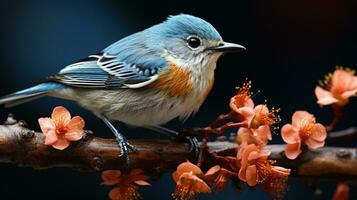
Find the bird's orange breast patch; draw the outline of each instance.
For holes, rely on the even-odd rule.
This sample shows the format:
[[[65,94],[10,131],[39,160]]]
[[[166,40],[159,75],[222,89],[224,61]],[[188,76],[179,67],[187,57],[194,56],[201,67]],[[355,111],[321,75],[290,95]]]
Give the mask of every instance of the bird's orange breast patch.
[[[147,86],[149,87],[159,89],[162,93],[166,95],[171,97],[182,98],[186,97],[191,93],[192,89],[192,84],[190,83],[191,73],[188,71],[173,64],[170,64],[168,68],[160,73],[157,79],[152,83]]]

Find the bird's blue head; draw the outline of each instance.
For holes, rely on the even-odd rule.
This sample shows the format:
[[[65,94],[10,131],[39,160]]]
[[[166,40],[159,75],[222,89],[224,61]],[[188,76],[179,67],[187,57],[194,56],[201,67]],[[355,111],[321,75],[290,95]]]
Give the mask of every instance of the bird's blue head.
[[[236,44],[224,42],[217,30],[208,22],[200,18],[185,14],[180,14],[173,16],[169,16],[167,20],[144,31],[145,38],[149,38],[149,45],[152,45],[164,50],[167,56],[186,64],[192,66],[200,63],[204,65],[214,61],[214,65],[220,55],[225,52],[240,51],[245,49],[243,46]]]
[[[140,64],[150,63],[150,65],[162,65],[162,60],[156,58],[160,57],[165,57],[165,63],[168,60],[182,67],[189,67],[192,69],[199,69],[206,68],[207,65],[212,66],[211,68],[215,68],[216,61],[224,52],[235,51],[240,51],[245,49],[243,46],[236,44],[224,42],[216,29],[208,22],[200,18],[185,14],[181,14],[173,16],[169,16],[166,21],[131,35],[113,44],[104,50],[105,52],[125,59],[130,62]]]
[[[169,16],[167,20],[160,25],[164,33],[167,38],[173,38],[185,40],[190,36],[196,36],[202,39],[214,41],[222,41],[222,38],[218,32],[211,24],[204,20],[200,18],[185,14],[180,14],[173,16]]]

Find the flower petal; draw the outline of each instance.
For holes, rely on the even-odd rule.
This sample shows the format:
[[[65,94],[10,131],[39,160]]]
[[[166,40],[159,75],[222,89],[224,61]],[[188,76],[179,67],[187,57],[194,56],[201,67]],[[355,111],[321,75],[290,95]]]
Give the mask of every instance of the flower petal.
[[[245,147],[244,148],[242,155],[241,165],[243,166],[247,165],[248,161],[249,161],[249,157],[251,153],[251,152],[255,151],[259,151],[259,150],[255,144],[251,144]]]
[[[120,188],[116,187],[117,188],[113,188],[109,193],[109,198],[112,200],[117,200],[121,199],[121,193]]]
[[[249,186],[255,186],[257,183],[257,170],[256,165],[252,165],[248,167],[246,171],[246,176],[247,182]]]
[[[250,98],[248,98],[245,104],[246,107],[254,108],[254,103],[252,99]]]
[[[290,124],[287,124],[283,126],[281,130],[281,135],[284,141],[285,142],[289,144],[295,143],[299,141],[300,141],[299,132],[297,128]]]
[[[297,111],[293,114],[292,119],[292,125],[297,128],[300,128],[301,124],[301,122],[314,116],[309,113],[310,112],[304,111]]]
[[[52,113],[51,117],[54,122],[57,125],[55,126],[62,125],[60,126],[65,126],[70,122],[71,118],[70,112],[65,108],[61,106],[56,106],[58,107],[55,107]]]
[[[256,129],[254,131],[253,130],[254,136],[255,136],[260,139],[259,140],[265,144],[267,144],[268,140],[271,140],[272,138],[272,136],[270,128],[268,125],[264,125],[260,126]]]
[[[300,142],[296,142],[298,143],[288,144],[286,146],[285,153],[286,157],[290,159],[294,159],[298,157],[298,156],[301,152],[301,144]]]
[[[195,176],[193,184],[193,190],[197,193],[210,193],[211,191],[210,187],[201,179]]]
[[[229,104],[232,111],[237,112],[238,112],[238,109],[244,107],[248,107],[252,108],[254,107],[254,103],[252,99],[250,97],[243,95],[239,94],[235,96],[234,96],[230,99],[230,103]]]
[[[288,169],[283,167],[277,166],[273,166],[272,169],[272,171],[281,175],[286,176],[290,175],[291,169]]]
[[[249,155],[248,157],[248,161],[254,160],[260,157],[260,156],[259,152],[256,151],[252,151]]]
[[[237,138],[237,142],[240,146],[241,147],[245,145],[252,144],[250,143],[255,143],[255,137],[253,135],[253,131],[252,133],[251,129],[241,127],[240,129],[239,127],[239,131],[238,129],[236,140]]]
[[[134,181],[134,183],[140,186],[150,186],[151,184],[143,180],[136,180],[138,181]]]
[[[349,193],[350,189],[348,185],[343,183],[339,183],[337,186],[334,194],[332,200],[348,200],[349,198]]]
[[[325,142],[323,141],[318,141],[313,139],[313,138],[310,137],[304,141],[307,146],[312,149],[316,149],[324,146]]]
[[[52,147],[58,150],[62,150],[66,149],[69,145],[70,144],[69,141],[68,141],[64,138],[58,138],[58,140],[56,142],[52,144]]]
[[[141,169],[136,168],[136,169],[131,170],[129,174],[129,176],[136,176],[143,173],[144,171]]]
[[[242,127],[238,129],[237,135],[248,135],[246,134],[252,135],[253,133],[251,129]]]
[[[265,115],[269,113],[269,111],[268,107],[264,104],[260,104],[258,105],[254,108],[254,112],[257,113],[259,113]]]
[[[49,130],[45,136],[45,145],[53,145],[56,141],[57,143],[58,138],[56,132],[53,130],[50,131]]]
[[[145,172],[141,169],[134,169],[132,170],[131,170],[128,176],[129,176],[131,180],[135,182],[135,181],[139,181],[143,180],[144,181],[149,179],[149,176],[142,174]]]
[[[83,118],[79,116],[74,116],[76,117],[73,117],[67,125],[67,128],[70,129],[83,129],[85,125],[85,122]]]
[[[355,90],[350,90],[345,92],[341,94],[341,98],[346,99],[350,98],[351,97],[356,95],[357,91],[357,89],[353,89]]]
[[[195,165],[188,161],[185,162],[181,164],[177,167],[177,173],[180,175],[186,172],[191,172],[196,175],[203,174],[203,173],[199,167]]]
[[[243,167],[243,165],[239,170],[238,177],[239,179],[246,182],[247,181],[246,176],[246,171],[247,167]]]
[[[84,130],[82,129],[72,129],[70,130],[64,134],[65,139],[69,141],[76,141],[80,140],[83,136],[84,134]]]
[[[356,90],[357,88],[357,76],[353,76],[353,77],[348,85],[348,89],[349,91]]]
[[[262,158],[266,159],[270,156],[271,152],[270,150],[264,150],[264,149],[260,151],[260,158]]]
[[[324,141],[326,139],[327,133],[325,126],[321,125],[323,124],[317,123],[316,123],[313,128],[313,131],[311,135],[310,134],[310,138],[311,138],[318,141]]]
[[[102,184],[105,185],[114,185],[118,183],[119,178],[121,175],[121,171],[117,170],[105,170],[107,171],[103,171],[101,175],[102,180],[103,180]]]
[[[332,93],[337,93],[342,90],[341,89],[347,89],[349,84],[351,81],[353,77],[353,75],[352,73],[342,69],[336,69],[333,74],[332,76],[331,89]]]
[[[254,117],[255,113],[253,109],[253,108],[245,106],[240,108],[237,110],[237,114],[238,113],[244,118],[241,120],[246,121],[247,121],[247,122],[251,120]]]
[[[184,172],[180,177],[177,183],[177,185],[185,186],[190,187],[191,192],[196,193],[207,193],[211,192],[211,190],[209,186],[201,179],[195,175],[191,172]]]
[[[220,172],[221,167],[218,165],[216,165],[214,166],[207,171],[205,175],[205,176],[209,176],[214,174],[218,172],[219,170]]]
[[[318,100],[317,101],[318,104],[323,105],[329,105],[338,102],[338,99],[335,98],[332,93],[328,91],[323,89],[322,87],[318,86],[316,86],[315,90],[315,94]]]
[[[56,128],[56,127],[53,121],[49,118],[39,118],[38,120],[42,133],[46,136],[48,132],[52,130],[52,131],[57,129]]]
[[[180,177],[180,175],[176,172],[178,171],[176,171],[172,173],[172,177],[175,182],[177,183]]]
[[[237,110],[237,112],[239,115],[237,119],[238,120],[242,123],[246,123],[241,126],[243,127],[248,127],[250,123],[254,117],[255,113],[253,109],[253,108],[246,106],[242,107]]]

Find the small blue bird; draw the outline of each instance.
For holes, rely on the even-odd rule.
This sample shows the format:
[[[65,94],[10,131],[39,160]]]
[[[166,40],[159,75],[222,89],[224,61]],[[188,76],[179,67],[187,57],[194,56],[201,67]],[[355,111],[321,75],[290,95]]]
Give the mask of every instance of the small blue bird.
[[[135,151],[135,147],[129,144],[125,137],[110,123],[114,120],[120,121],[129,125],[144,127],[166,134],[172,135],[177,133],[160,126],[175,118],[186,119],[199,109],[213,86],[214,78],[214,72],[218,58],[225,52],[245,50],[243,46],[236,44],[224,42],[218,32],[211,24],[200,18],[185,14],[180,14],[168,17],[166,21],[126,37],[116,42],[97,54],[91,55],[84,59],[63,68],[60,72],[41,81],[38,85],[6,96],[0,99],[0,103],[8,107],[20,104],[45,96],[50,96],[75,101],[81,106],[91,111],[101,118],[115,135],[121,150],[121,156],[129,162],[128,150]]]

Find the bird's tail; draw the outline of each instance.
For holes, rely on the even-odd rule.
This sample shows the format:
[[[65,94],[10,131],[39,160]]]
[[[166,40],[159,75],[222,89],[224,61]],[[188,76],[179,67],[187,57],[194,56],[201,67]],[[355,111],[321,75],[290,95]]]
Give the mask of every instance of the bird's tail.
[[[22,90],[12,94],[7,95],[1,98],[0,99],[0,105],[5,105],[5,107],[12,107],[41,97],[46,96],[49,92],[61,89],[63,89],[65,86],[59,83],[48,82],[46,83],[42,83],[27,89]]]

